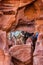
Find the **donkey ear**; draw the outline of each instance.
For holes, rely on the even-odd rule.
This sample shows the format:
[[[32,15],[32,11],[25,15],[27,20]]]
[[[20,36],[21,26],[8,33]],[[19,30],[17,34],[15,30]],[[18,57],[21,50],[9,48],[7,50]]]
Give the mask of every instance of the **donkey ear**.
[[[0,49],[4,49],[6,46],[6,32],[1,30],[0,31]]]

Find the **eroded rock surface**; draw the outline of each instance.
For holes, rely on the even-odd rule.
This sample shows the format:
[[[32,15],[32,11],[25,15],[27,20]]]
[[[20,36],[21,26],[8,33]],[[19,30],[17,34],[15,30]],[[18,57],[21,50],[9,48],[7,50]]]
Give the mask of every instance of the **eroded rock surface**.
[[[43,0],[0,0],[0,65],[43,65]]]

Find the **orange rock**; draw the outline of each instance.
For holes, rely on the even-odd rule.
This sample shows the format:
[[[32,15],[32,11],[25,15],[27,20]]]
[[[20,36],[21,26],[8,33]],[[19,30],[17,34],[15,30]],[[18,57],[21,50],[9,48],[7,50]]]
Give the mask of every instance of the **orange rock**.
[[[17,63],[17,65],[19,64],[19,65],[23,64],[23,65],[27,64],[25,65],[33,63],[32,62],[32,57],[31,52],[32,54],[31,44],[27,45],[29,44],[26,45],[16,45],[12,47],[11,47],[9,51],[10,51],[11,56],[13,56],[14,60],[14,64]],[[15,59],[16,59],[16,60],[15,61]]]
[[[0,65],[10,65],[11,63],[9,54],[5,53],[4,52],[4,51],[0,49]]]
[[[9,30],[10,27],[12,26],[13,23],[15,23],[15,15],[3,15],[3,16],[1,16],[1,18],[0,18],[0,28],[6,31]],[[15,25],[17,25],[15,24]]]
[[[36,43],[35,50],[33,56],[33,65],[43,65],[43,33],[40,33],[38,37],[38,39]]]
[[[36,31],[40,32],[38,33],[43,32],[43,20],[39,20],[41,19],[35,21],[36,25]]]
[[[0,31],[0,49],[3,49],[3,51],[6,47],[6,32],[1,30]]]

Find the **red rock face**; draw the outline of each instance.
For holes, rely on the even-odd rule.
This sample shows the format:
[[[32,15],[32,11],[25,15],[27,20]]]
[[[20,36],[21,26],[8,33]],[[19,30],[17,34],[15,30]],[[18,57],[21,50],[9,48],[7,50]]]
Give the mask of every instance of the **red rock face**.
[[[31,64],[32,62],[32,58],[31,54],[32,52],[31,48],[31,44],[26,44],[28,45],[18,45],[11,47],[9,51],[10,51],[11,56],[15,57],[14,58],[14,65],[15,63],[19,63],[17,65],[19,64],[20,61],[22,63],[19,65],[24,64],[24,65],[27,64]],[[17,60],[15,61],[16,58]],[[18,62],[16,61],[18,60]]]
[[[11,63],[10,62],[10,58],[9,54],[5,53],[4,52],[4,51],[0,49],[0,59],[1,57],[0,61],[0,65],[10,65]]]
[[[3,16],[1,16],[1,18],[0,18],[0,28],[4,30],[6,29],[6,32],[8,28],[10,28],[13,22],[15,22],[15,15],[12,16],[12,15],[3,15]],[[12,22],[12,21],[14,21]]]
[[[0,65],[43,65],[43,0],[0,0]],[[20,34],[17,36],[22,35],[20,37],[16,37],[15,35],[11,37],[9,37],[11,32],[17,32],[15,31],[20,31],[24,32],[24,34],[23,36],[23,34]],[[28,33],[35,33],[31,36],[28,36]],[[36,32],[40,33],[39,34],[37,39],[36,41],[35,34],[37,38],[37,33]],[[24,36],[25,35],[25,39]],[[33,51],[34,49],[34,53]],[[26,33],[26,35],[25,34]]]
[[[33,65],[43,65],[43,34],[39,34],[38,39],[36,43],[35,52],[34,50],[34,54],[33,57],[34,55],[33,60]]]
[[[6,32],[4,30],[4,33],[1,29],[0,32],[0,49],[3,49],[4,50],[6,46]]]
[[[12,65],[11,62],[12,64],[11,59],[11,58],[8,51],[8,44],[6,43],[7,41],[6,36],[6,32],[1,30],[0,31],[0,65]]]

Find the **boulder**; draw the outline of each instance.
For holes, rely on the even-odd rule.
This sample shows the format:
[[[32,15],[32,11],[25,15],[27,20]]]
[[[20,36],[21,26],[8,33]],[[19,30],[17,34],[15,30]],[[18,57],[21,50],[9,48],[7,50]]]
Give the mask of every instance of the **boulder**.
[[[43,34],[41,34],[43,33],[39,34],[38,39],[36,43],[35,50],[33,54],[33,65],[43,65]]]
[[[32,57],[31,53],[32,55],[32,50],[31,43],[30,43],[26,45],[16,45],[12,46],[9,50],[9,52],[11,55],[13,59],[12,59],[15,65],[26,65],[30,64],[31,65],[32,63]]]

